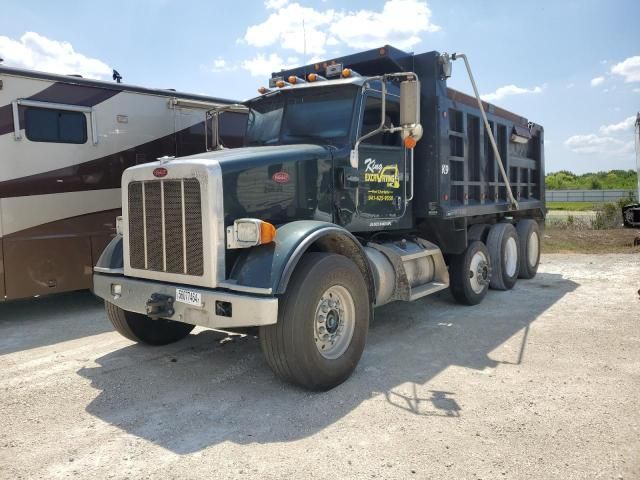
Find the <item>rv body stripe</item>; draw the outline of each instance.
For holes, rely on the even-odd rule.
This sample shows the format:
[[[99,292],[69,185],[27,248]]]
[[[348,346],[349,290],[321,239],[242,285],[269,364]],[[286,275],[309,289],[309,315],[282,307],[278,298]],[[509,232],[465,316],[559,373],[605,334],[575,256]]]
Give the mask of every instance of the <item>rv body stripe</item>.
[[[61,194],[50,194],[11,198],[5,198],[0,201],[2,216],[3,235],[7,236],[27,229],[51,222],[107,210],[118,209],[121,205],[121,196],[119,187],[107,190],[72,192]]]
[[[50,171],[4,181],[0,182],[0,198],[18,197],[31,195],[48,194],[116,188],[120,187],[122,170],[137,164],[153,161],[169,152],[175,152],[175,133],[170,134],[143,144],[93,160]],[[194,126],[182,130],[176,134],[193,132]],[[199,130],[204,130],[204,122],[194,127]],[[199,153],[201,150],[190,152],[184,154]]]

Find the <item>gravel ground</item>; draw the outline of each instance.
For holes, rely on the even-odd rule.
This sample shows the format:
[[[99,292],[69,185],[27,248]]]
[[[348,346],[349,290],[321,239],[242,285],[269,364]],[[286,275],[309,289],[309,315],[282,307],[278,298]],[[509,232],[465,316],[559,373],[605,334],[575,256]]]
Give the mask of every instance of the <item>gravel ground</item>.
[[[596,215],[596,211],[580,211],[558,210],[548,210],[547,217],[550,217],[552,219],[556,218],[561,219],[565,219],[569,216],[580,219],[588,220],[595,219]]]
[[[411,304],[393,303],[378,310],[361,363],[350,381],[329,392],[315,395],[280,383],[270,372],[253,337],[231,337],[199,329],[187,339],[167,347],[152,348],[135,345],[113,332],[98,302],[85,293],[0,305],[0,477],[4,479],[31,478],[274,478],[421,478],[640,479],[640,255],[611,255],[545,255],[537,279],[519,282],[511,292],[490,292],[482,305],[475,307],[456,306],[447,292]]]

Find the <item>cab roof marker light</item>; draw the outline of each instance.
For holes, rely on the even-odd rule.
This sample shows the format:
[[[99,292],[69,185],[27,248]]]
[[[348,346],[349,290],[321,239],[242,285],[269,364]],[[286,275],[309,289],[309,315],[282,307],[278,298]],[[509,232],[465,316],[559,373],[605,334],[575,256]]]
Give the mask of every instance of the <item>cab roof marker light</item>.
[[[349,78],[356,77],[360,77],[360,76],[357,72],[353,70],[348,68],[344,68],[341,73],[343,78]]]
[[[269,89],[263,86],[262,86],[257,89],[257,90],[261,95],[266,93],[270,91]]]
[[[298,84],[302,84],[307,82],[302,78],[297,76],[293,76],[293,75],[288,77],[288,83],[293,85]]]
[[[272,89],[277,88],[277,83],[281,81],[285,81],[283,77],[273,77],[269,79],[269,88]]]
[[[325,81],[327,81],[327,78],[318,74],[314,73],[310,73],[307,77],[308,82]]]

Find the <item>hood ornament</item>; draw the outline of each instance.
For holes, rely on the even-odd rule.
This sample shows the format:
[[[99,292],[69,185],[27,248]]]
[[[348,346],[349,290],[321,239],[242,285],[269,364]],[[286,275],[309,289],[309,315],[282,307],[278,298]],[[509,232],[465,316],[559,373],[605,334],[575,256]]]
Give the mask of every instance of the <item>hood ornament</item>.
[[[158,157],[157,159],[160,163],[161,165],[165,164],[171,160],[175,159],[175,156],[170,156],[164,155],[166,156]]]

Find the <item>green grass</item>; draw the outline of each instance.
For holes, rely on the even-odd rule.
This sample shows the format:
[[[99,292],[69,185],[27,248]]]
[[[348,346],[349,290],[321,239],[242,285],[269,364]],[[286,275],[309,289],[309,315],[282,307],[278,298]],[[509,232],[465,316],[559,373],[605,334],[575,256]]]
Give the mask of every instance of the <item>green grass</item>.
[[[579,211],[588,211],[595,210],[597,205],[593,203],[589,202],[547,202],[546,206],[548,210],[556,210]]]

